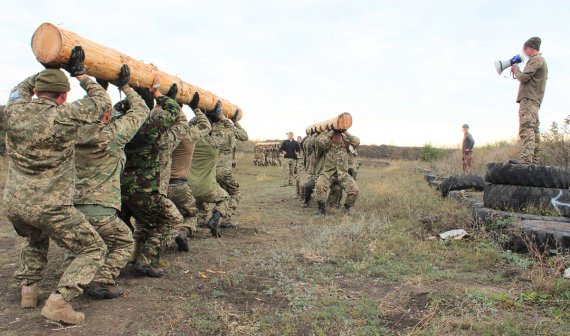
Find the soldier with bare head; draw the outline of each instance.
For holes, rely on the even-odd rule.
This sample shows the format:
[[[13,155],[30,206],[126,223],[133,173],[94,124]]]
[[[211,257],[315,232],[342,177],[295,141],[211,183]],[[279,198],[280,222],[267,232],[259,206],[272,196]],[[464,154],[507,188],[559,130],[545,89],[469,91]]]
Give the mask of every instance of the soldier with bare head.
[[[67,77],[60,69],[46,69],[26,79],[11,91],[7,108],[7,144],[9,156],[9,170],[4,195],[4,211],[19,235],[26,238],[27,242],[21,254],[21,264],[15,275],[22,285],[22,308],[36,307],[39,294],[38,282],[42,280],[42,272],[46,265],[50,240],[74,253],[75,258],[65,270],[59,281],[57,288],[49,297],[41,312],[42,316],[54,321],[75,324],[81,323],[85,318],[84,314],[74,310],[69,301],[81,294],[83,290],[94,278],[105,259],[106,247],[101,237],[93,228],[82,213],[73,206],[75,175],[75,148],[79,128],[88,123],[96,122],[111,106],[109,95],[100,85],[85,75],[84,50],[78,46],[73,49],[66,69],[72,77],[77,78],[89,97],[70,103],[66,103],[70,85]],[[38,98],[32,98],[35,93]]]

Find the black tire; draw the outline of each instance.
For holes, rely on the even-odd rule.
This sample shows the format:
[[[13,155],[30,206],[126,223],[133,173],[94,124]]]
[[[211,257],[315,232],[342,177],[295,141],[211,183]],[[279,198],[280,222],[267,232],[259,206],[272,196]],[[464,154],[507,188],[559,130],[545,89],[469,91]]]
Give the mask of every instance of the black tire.
[[[535,165],[517,164],[488,163],[485,178],[486,182],[494,184],[525,186],[562,189],[566,189],[570,188],[570,171],[559,167]]]
[[[490,208],[508,211],[520,211],[532,207],[540,209],[557,210],[563,216],[570,217],[570,190],[509,185],[491,184],[487,182],[484,192],[484,205]]]
[[[528,252],[526,241],[531,240],[543,251],[548,249],[561,247],[566,250],[570,249],[570,224],[551,221],[531,220],[523,220],[511,223],[511,229],[513,233],[510,242],[512,249],[517,252]]]
[[[443,180],[441,185],[440,190],[443,196],[447,196],[450,191],[459,190],[466,190],[473,189],[477,191],[484,191],[485,184],[483,176],[475,174],[461,174],[451,176]]]

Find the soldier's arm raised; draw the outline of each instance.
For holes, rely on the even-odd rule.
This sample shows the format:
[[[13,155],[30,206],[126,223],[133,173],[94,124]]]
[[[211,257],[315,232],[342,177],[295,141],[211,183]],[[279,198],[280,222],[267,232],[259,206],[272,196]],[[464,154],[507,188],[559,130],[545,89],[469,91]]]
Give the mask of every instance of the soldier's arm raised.
[[[357,148],[360,144],[360,139],[357,137],[348,133],[349,132],[345,132],[346,139],[349,143],[351,145],[355,148]]]
[[[317,139],[316,140],[316,145],[322,150],[327,150],[331,147],[332,141],[332,137],[334,133],[334,131],[330,131],[328,132],[324,132],[318,135]]]
[[[63,118],[67,117],[80,123],[89,123],[97,120],[107,111],[111,108],[111,101],[109,96],[102,86],[86,75],[75,76],[79,80],[81,87],[88,93],[87,97],[75,101],[69,104],[60,105],[61,112],[60,113]]]
[[[26,103],[31,101],[34,94],[35,80],[38,74],[36,74],[27,78],[11,90],[7,106],[8,107],[15,104],[22,103]]]
[[[209,121],[203,112],[198,109],[194,109],[195,116],[189,123],[188,134],[190,138],[190,141],[194,142],[198,140],[199,138],[207,136],[212,130],[212,127]]]
[[[242,141],[247,141],[248,139],[248,134],[246,130],[236,121],[236,122],[234,125],[234,133],[237,140]]]
[[[528,62],[523,71],[517,70],[514,74],[515,78],[521,82],[522,83],[526,83],[530,81],[530,80],[536,72],[538,70],[543,66],[543,59],[541,58],[534,57]]]
[[[149,108],[139,94],[129,87],[123,89],[123,91],[126,95],[127,99],[128,109],[124,116],[112,122],[110,126],[114,133],[117,144],[122,148],[132,139],[149,116],[150,112]]]

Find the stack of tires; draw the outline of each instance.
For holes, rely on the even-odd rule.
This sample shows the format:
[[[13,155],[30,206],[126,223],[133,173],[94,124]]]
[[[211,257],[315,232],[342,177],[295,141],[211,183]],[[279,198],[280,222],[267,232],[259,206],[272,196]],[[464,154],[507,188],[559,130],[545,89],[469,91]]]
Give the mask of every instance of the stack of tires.
[[[558,167],[534,165],[493,163],[488,163],[485,177],[484,206],[498,210],[522,212],[526,209],[544,209],[563,216],[570,217],[570,171]]]
[[[442,180],[439,190],[442,194],[442,196],[447,197],[450,191],[468,190],[483,191],[485,184],[483,176],[475,174],[459,174],[457,175],[450,176]]]

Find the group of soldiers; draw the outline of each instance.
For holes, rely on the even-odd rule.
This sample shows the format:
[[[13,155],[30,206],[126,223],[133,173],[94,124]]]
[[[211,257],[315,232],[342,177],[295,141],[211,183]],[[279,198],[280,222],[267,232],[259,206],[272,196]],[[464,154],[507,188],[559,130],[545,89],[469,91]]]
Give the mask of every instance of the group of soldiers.
[[[213,110],[201,111],[198,107],[200,96],[196,92],[189,104],[195,116],[188,122],[177,100],[178,88],[174,83],[166,95],[161,94],[158,75],[150,88],[133,88],[129,86],[130,70],[126,64],[121,67],[116,80],[111,82],[127,97],[113,106],[107,92],[108,82],[92,79],[85,74],[84,51],[79,45],[72,50],[69,62],[64,68],[70,76],[76,78],[87,94],[83,99],[68,103],[69,79],[61,69],[49,67],[21,82],[11,91],[6,110],[9,170],[4,193],[4,212],[19,235],[27,239],[15,277],[21,283],[21,308],[37,307],[42,272],[46,265],[50,240],[66,249],[65,268],[55,291],[51,293],[41,312],[42,316],[54,321],[75,324],[84,321],[84,314],[73,309],[70,301],[83,293],[99,298],[107,299],[119,297],[123,291],[115,282],[122,269],[128,267],[142,276],[163,277],[163,252],[172,240],[180,251],[188,251],[188,240],[200,226],[206,227],[214,237],[220,237],[220,225],[230,223],[240,201],[239,185],[234,176],[233,151],[237,140],[247,141],[248,134],[238,123],[240,111],[230,120],[222,114],[222,107],[219,101]]]
[[[279,148],[280,144],[276,142],[272,142],[268,143],[259,143],[255,145],[254,150],[254,157],[253,164],[256,166],[260,166],[264,167],[271,166],[281,166],[281,156],[279,152]]]
[[[319,133],[309,132],[299,143],[302,155],[297,167],[296,182],[297,194],[303,200],[302,207],[309,207],[313,192],[318,206],[317,215],[325,215],[327,205],[334,208],[341,208],[341,202],[345,193],[345,197],[343,209],[347,214],[351,214],[359,193],[356,181],[357,175],[360,165],[357,159],[358,154],[356,150],[360,142],[359,138],[345,131],[335,130],[329,130]]]

